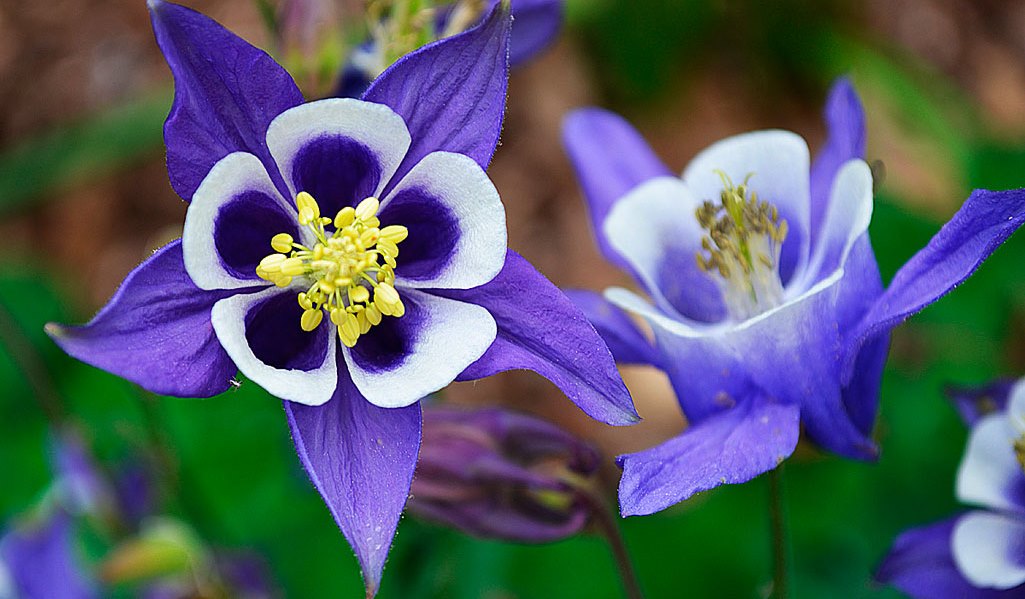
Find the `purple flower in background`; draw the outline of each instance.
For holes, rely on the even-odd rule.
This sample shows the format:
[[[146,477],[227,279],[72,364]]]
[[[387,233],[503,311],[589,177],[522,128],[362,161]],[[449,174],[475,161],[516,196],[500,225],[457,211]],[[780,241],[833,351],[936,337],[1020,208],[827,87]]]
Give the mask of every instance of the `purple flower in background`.
[[[514,22],[509,42],[509,64],[515,67],[527,62],[549,47],[555,39],[562,25],[564,9],[564,0],[510,0]],[[383,41],[371,39],[355,48],[344,66],[334,94],[337,97],[359,97],[376,77],[388,67]],[[498,5],[500,0],[458,0],[451,6],[443,7],[435,20],[435,35],[439,38],[457,34],[480,21],[484,16]]]
[[[579,532],[588,521],[595,505],[581,493],[580,485],[591,483],[600,465],[599,455],[594,448],[552,424],[534,417],[497,408],[472,410],[448,407],[424,407],[423,444],[408,508],[412,513],[453,527],[477,537],[535,543],[559,540]]]
[[[150,0],[155,35],[175,78],[176,96],[164,129],[171,185],[190,202],[182,239],[162,248],[130,274],[110,302],[84,327],[47,327],[56,342],[71,355],[164,395],[209,397],[225,390],[237,370],[285,401],[284,406],[299,458],[359,558],[369,594],[374,594],[411,482],[421,440],[420,398],[456,380],[472,380],[510,369],[531,369],[550,379],[589,415],[608,424],[631,424],[637,416],[606,345],[578,308],[522,258],[506,248],[504,212],[495,189],[484,171],[496,147],[503,117],[510,18],[507,4],[497,7],[480,26],[405,56],[377,79],[361,100],[335,99],[306,103],[289,75],[268,56],[203,15],[174,4]]]
[[[70,517],[58,508],[41,521],[25,522],[8,531],[0,540],[0,599],[88,599],[99,596],[95,582],[82,567],[75,550]]]
[[[621,456],[620,500],[623,515],[650,514],[720,484],[744,482],[775,467],[794,451],[801,423],[814,443],[847,457],[867,460],[877,454],[871,437],[890,329],[958,285],[1025,220],[1025,191],[977,191],[927,245],[901,268],[887,289],[882,284],[867,232],[872,210],[872,176],[864,156],[864,113],[852,85],[841,79],[831,91],[826,109],[828,140],[813,162],[803,138],[785,131],[761,131],[733,137],[714,144],[691,161],[680,179],[658,160],[633,128],[618,116],[599,109],[582,109],[568,117],[563,136],[586,196],[598,242],[606,257],[635,276],[651,301],[627,290],[612,287],[602,295],[576,291],[573,296],[603,334],[619,361],[654,365],[667,371],[690,427],[681,435],[647,451]],[[652,346],[622,311],[645,318],[655,334]]]
[[[900,536],[877,572],[876,578],[920,599],[991,597],[1020,597],[1025,590],[1025,379],[1008,388],[1001,380],[989,386],[991,393],[984,410],[971,412],[963,409],[964,392],[953,394],[955,403],[971,430],[967,446],[957,475],[957,497],[964,502],[978,505],[985,509],[968,512],[938,523],[907,531]]]

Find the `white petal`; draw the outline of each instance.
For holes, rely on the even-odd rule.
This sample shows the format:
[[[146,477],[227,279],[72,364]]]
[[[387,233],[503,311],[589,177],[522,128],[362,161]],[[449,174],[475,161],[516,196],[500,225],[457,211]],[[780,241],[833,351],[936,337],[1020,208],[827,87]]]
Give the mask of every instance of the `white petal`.
[[[367,370],[352,355],[360,349],[359,341],[354,349],[342,348],[349,372],[355,385],[368,401],[380,407],[391,408],[409,405],[451,383],[463,370],[482,356],[495,340],[497,333],[496,321],[487,310],[477,305],[445,298],[403,287],[399,291],[407,306],[407,313],[395,324],[412,326],[412,322],[420,322],[416,330],[404,330],[411,345],[409,351],[398,365],[383,370]],[[411,310],[422,310],[422,322],[411,318]]]
[[[741,184],[750,174],[749,187],[759,198],[776,206],[788,221],[791,239],[783,243],[789,244],[796,235],[800,242],[794,276],[800,276],[806,265],[809,253],[810,185],[810,161],[808,146],[801,137],[791,132],[778,130],[768,130],[742,134],[719,141],[699,153],[689,164],[683,174],[683,179],[698,201],[717,201],[722,190],[722,182],[716,171],[720,171],[729,176],[734,184]]]
[[[246,338],[246,316],[253,307],[277,294],[295,295],[296,291],[292,289],[283,290],[276,287],[252,294],[237,294],[215,303],[211,315],[212,324],[219,341],[229,356],[245,376],[278,398],[308,405],[321,405],[331,398],[337,386],[336,335],[332,329],[327,336],[327,349],[322,364],[313,370],[283,369],[266,364],[255,355]],[[300,323],[296,319],[293,325],[298,328]],[[327,321],[322,327],[331,326]]]
[[[658,177],[647,181],[632,190],[614,203],[603,224],[604,233],[611,246],[625,258],[636,271],[642,282],[660,308],[675,317],[683,318],[662,290],[661,272],[665,263],[676,258],[676,263],[680,263],[680,256],[684,256],[683,268],[694,266],[689,270],[680,270],[677,275],[690,279],[701,278],[691,283],[702,286],[711,294],[720,294],[711,278],[697,268],[695,256],[701,248],[700,241],[704,233],[694,214],[700,203],[689,188],[680,180],[673,177]]]
[[[1006,412],[1012,426],[1016,432],[1020,437],[1025,436],[1025,379],[1021,379],[1015,384],[1010,391]]]
[[[381,169],[381,177],[374,195],[379,196],[405,156],[411,142],[410,134],[403,119],[388,106],[347,98],[332,98],[307,103],[290,109],[277,116],[267,128],[267,145],[283,176],[293,197],[299,191],[292,179],[293,165],[298,152],[307,144],[321,137],[337,135],[347,137],[367,147],[374,155]],[[353,205],[363,198],[351,198]]]
[[[873,184],[871,170],[863,160],[851,160],[843,165],[834,179],[830,200],[829,207],[817,246],[814,250],[805,278],[795,286],[801,288],[814,284],[816,280],[831,273],[845,264],[848,255],[857,238],[867,231],[870,223],[873,209]]]
[[[265,283],[257,279],[242,279],[232,274],[225,266],[216,247],[215,237],[220,211],[245,192],[256,192],[268,197],[270,204],[281,208],[283,224],[295,219],[295,210],[283,200],[268,175],[264,166],[256,156],[243,152],[235,152],[224,157],[214,165],[195,193],[186,215],[182,239],[182,245],[185,268],[195,284],[202,289],[232,289]],[[272,253],[269,236],[264,245],[264,254]]]
[[[1015,456],[1014,445],[1017,433],[1004,413],[989,414],[978,421],[971,432],[964,456],[960,465],[957,478],[957,496],[961,501],[1003,510],[1024,510],[1022,493],[1025,489],[1025,475]]]
[[[952,535],[952,553],[957,566],[966,579],[976,587],[1003,589],[1015,587],[1025,582],[1025,521],[1008,515],[985,512],[972,512],[958,519]]]
[[[399,284],[409,287],[432,288],[466,289],[479,286],[493,279],[504,266],[507,248],[506,215],[497,190],[482,168],[468,156],[449,152],[434,152],[423,158],[384,199],[380,211],[383,225],[393,224],[408,225],[397,220],[393,223],[387,220],[388,210],[398,208],[397,202],[420,202],[428,209],[453,219],[447,225],[451,230],[417,232],[409,223],[411,236],[419,234],[442,235],[456,235],[457,239],[451,252],[429,276],[421,276],[414,279],[401,276],[404,256],[403,249],[409,247],[409,243],[399,245],[400,252],[397,273]]]

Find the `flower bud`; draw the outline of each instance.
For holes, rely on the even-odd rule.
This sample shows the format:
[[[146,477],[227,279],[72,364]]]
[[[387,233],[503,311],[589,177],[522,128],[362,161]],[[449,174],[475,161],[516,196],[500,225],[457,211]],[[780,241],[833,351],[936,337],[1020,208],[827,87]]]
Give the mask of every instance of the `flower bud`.
[[[475,410],[425,406],[422,449],[408,507],[413,514],[451,526],[474,536],[522,542],[548,542],[571,536],[581,530],[590,517],[594,504],[586,499],[583,488],[595,478],[600,457],[594,448],[552,424],[533,417],[496,408]]]

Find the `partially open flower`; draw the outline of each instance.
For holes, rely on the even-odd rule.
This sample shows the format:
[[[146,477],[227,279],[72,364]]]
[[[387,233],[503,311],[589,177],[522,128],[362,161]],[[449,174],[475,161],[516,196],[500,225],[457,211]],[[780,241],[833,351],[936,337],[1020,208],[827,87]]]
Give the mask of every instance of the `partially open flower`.
[[[557,540],[576,534],[588,521],[594,506],[582,492],[584,486],[591,484],[599,466],[599,455],[593,447],[547,421],[497,408],[474,410],[440,407],[424,408],[423,445],[408,507],[414,514],[449,525],[474,536],[524,542],[544,542]]]

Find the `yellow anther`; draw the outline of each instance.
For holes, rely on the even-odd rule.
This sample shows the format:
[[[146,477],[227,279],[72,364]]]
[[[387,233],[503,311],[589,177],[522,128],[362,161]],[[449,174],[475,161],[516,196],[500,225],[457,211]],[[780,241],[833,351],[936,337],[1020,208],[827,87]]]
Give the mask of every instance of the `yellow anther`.
[[[302,259],[297,257],[291,257],[293,258],[288,258],[281,262],[279,267],[281,274],[288,277],[292,277],[304,274],[306,267]]]
[[[342,319],[342,323],[337,327],[339,336],[342,343],[348,347],[353,347],[358,339],[360,332],[360,327],[357,317],[353,314],[346,312]]]
[[[272,237],[271,242],[271,247],[276,251],[285,254],[291,251],[293,242],[294,240],[292,236],[286,233],[280,233]]]
[[[342,229],[349,226],[354,222],[356,215],[355,209],[352,207],[346,207],[338,211],[335,217],[334,222],[336,229]]]
[[[408,230],[405,226],[397,225],[390,225],[380,229],[380,237],[394,244],[398,244],[408,237]]]
[[[370,294],[367,288],[363,286],[349,287],[349,298],[351,302],[357,304],[366,302],[370,298]]]
[[[299,214],[299,223],[304,226],[320,219],[320,209],[318,204],[314,198],[308,193],[304,191],[297,194],[296,203]]]
[[[309,332],[316,329],[322,321],[323,317],[323,311],[318,309],[318,310],[309,309],[304,311],[301,317],[300,323],[303,330]]]
[[[355,214],[358,219],[365,221],[374,217],[375,217],[380,206],[380,201],[376,198],[371,196],[364,199],[355,207]]]
[[[333,219],[321,217],[319,204],[308,192],[300,192],[295,199],[300,225],[307,226],[316,241],[308,247],[296,242],[292,234],[280,233],[272,237],[271,246],[276,253],[266,256],[256,268],[256,275],[280,287],[290,286],[296,276],[310,285],[307,290],[298,294],[297,300],[303,312],[299,323],[304,331],[314,331],[326,317],[337,329],[340,341],[348,347],[354,346],[361,335],[380,323],[385,315],[397,317],[405,315],[405,307],[394,285],[398,244],[408,237],[408,229],[400,225],[390,225],[382,229],[377,214],[381,203],[374,197],[365,198],[355,207],[347,207],[339,210]],[[336,228],[333,232],[324,229],[332,222]]]

